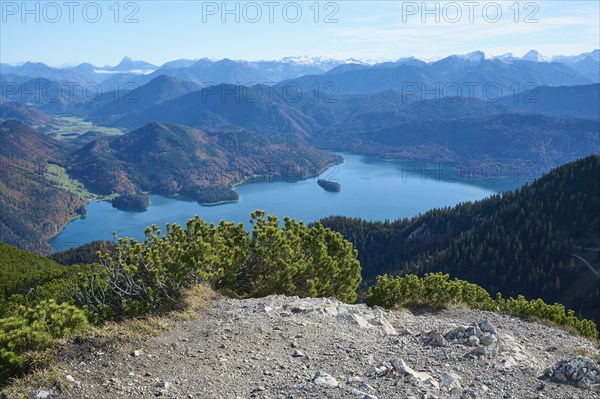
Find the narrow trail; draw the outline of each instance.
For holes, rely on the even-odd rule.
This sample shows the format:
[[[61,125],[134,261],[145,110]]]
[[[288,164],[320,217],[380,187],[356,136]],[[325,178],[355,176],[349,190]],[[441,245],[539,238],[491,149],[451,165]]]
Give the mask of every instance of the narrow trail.
[[[572,253],[572,256],[579,260],[584,264],[597,276],[599,275],[599,272],[584,258],[576,254]]]

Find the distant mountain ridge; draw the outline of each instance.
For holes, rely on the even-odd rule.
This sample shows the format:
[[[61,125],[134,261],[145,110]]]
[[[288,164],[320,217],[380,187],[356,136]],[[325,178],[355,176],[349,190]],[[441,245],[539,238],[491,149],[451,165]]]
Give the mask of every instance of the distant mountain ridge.
[[[552,87],[546,86],[536,87],[526,91],[509,95],[500,99],[497,104],[505,106],[509,109],[531,113],[541,113],[551,115],[567,115],[584,118],[600,120],[600,84],[591,84],[593,85]]]
[[[25,103],[17,102],[4,102],[0,104],[0,123],[1,123],[7,120],[17,120],[27,125],[43,125],[51,123],[57,123],[54,118]]]
[[[559,86],[591,84],[592,80],[564,64],[556,62],[540,62],[524,60],[502,60],[488,56],[482,52],[475,52],[464,55],[453,55],[431,63],[406,62],[379,64],[368,66],[356,66],[336,69],[324,75],[308,75],[281,83],[298,85],[304,90],[314,87],[324,88],[328,86],[333,87],[337,94],[367,94],[392,89],[408,93],[441,97],[456,95],[487,99],[500,97],[528,84]],[[600,69],[600,60],[597,65]]]
[[[144,61],[136,61],[126,56],[118,65],[99,67],[86,63],[73,67],[55,68],[42,63],[28,62],[21,65],[0,64],[0,81],[3,75],[13,75],[30,78],[43,78],[55,81],[64,81],[101,84],[109,79],[111,84],[131,82],[141,85],[162,74],[168,75],[199,84],[240,83],[244,85],[288,80],[307,75],[321,75],[340,67],[336,73],[353,69],[378,69],[409,65],[420,68],[440,61],[425,62],[413,57],[406,57],[390,62],[367,62],[351,58],[340,60],[328,58],[303,56],[305,57],[287,57],[277,60],[264,60],[254,61],[225,59],[219,60],[204,58],[193,60],[182,59],[166,62],[160,67]],[[480,51],[476,51],[462,55],[452,55],[443,59],[468,60],[493,60],[509,63],[521,62],[550,63],[565,65],[587,81],[580,81],[574,84],[600,82],[600,49],[574,56],[563,56],[545,57],[533,49],[522,57],[515,57],[511,53],[495,57]],[[549,81],[539,84],[553,84]],[[570,84],[565,81],[558,84]]]

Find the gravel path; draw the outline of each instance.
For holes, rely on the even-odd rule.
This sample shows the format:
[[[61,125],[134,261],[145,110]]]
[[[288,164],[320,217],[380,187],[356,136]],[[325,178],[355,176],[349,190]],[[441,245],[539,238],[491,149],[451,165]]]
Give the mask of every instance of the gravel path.
[[[556,329],[492,313],[455,309],[417,314],[406,311],[388,312],[359,305],[346,305],[330,299],[300,299],[293,297],[272,296],[265,298],[247,300],[215,299],[199,320],[179,321],[172,330],[142,343],[126,345],[108,353],[79,351],[64,360],[70,369],[64,373],[74,386],[69,392],[32,392],[48,394],[47,398],[241,398],[496,398],[600,398],[600,369],[598,363],[577,355],[598,356],[600,352],[591,342]],[[564,359],[572,362],[554,365]]]

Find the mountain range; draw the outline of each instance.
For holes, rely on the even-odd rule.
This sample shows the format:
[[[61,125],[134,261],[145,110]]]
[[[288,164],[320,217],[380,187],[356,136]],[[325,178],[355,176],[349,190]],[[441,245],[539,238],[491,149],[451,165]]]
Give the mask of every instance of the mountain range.
[[[45,179],[44,165],[52,164],[82,181],[86,189],[101,195],[127,195],[112,205],[147,204],[147,193],[187,196],[203,204],[238,200],[233,185],[264,178],[294,181],[314,175],[342,159],[324,150],[345,151],[388,159],[485,165],[493,164],[505,170],[513,164],[525,164],[538,175],[567,162],[598,152],[600,147],[600,86],[568,65],[592,65],[599,54],[595,52],[560,58],[561,63],[531,51],[524,57],[492,57],[481,52],[452,56],[428,63],[411,57],[377,64],[321,59],[299,58],[255,62],[209,59],[172,61],[160,67],[126,58],[118,66],[97,68],[87,63],[71,68],[54,68],[34,63],[12,66],[2,65],[0,101],[4,169],[18,165],[19,174],[9,173],[2,177],[3,240],[38,251],[50,251],[45,240],[72,217],[85,211],[81,197],[56,182]],[[92,74],[102,76],[108,88],[91,100],[85,90],[63,91],[69,73],[84,83]],[[483,95],[459,95],[448,88],[465,87],[471,82],[498,89],[493,99]],[[265,78],[265,71],[278,79],[303,73],[314,73],[274,84],[217,83],[221,81]],[[115,86],[124,75],[145,83]],[[81,176],[81,168],[92,164],[100,173]],[[35,182],[22,188],[22,182],[38,173]],[[61,139],[52,140],[45,132]]]
[[[0,81],[18,83],[35,78],[44,78],[52,81],[65,82],[76,82],[83,85],[91,83],[99,84],[105,92],[116,89],[128,83],[142,85],[163,74],[203,85],[226,83],[249,85],[258,83],[279,82],[307,75],[321,75],[327,72],[337,74],[364,69],[394,69],[402,65],[414,67],[418,69],[429,66],[455,64],[470,65],[474,67],[482,61],[496,61],[506,64],[530,62],[541,64],[558,64],[565,66],[567,71],[556,65],[551,68],[540,66],[534,71],[558,74],[554,79],[561,77],[578,80],[575,84],[582,84],[600,81],[600,49],[574,56],[545,57],[532,49],[523,57],[516,57],[509,53],[498,57],[491,56],[479,51],[463,55],[453,55],[437,61],[425,62],[412,57],[406,57],[393,62],[370,63],[354,59],[339,60],[316,57],[286,57],[279,60],[265,61],[230,60],[226,58],[221,60],[203,58],[196,60],[181,59],[167,62],[159,67],[144,61],[136,61],[126,56],[117,66],[97,67],[87,62],[73,67],[56,68],[37,62],[28,62],[21,65],[0,64]],[[533,81],[539,84],[553,84],[553,79],[538,77]],[[349,93],[361,91],[342,84],[341,92]],[[411,75],[402,76],[412,82]],[[565,81],[561,84],[572,84]]]
[[[391,89],[399,90],[406,93],[412,93],[431,98],[438,98],[456,96],[492,99],[517,91],[522,91],[522,87],[528,84],[553,86],[587,84],[594,81],[564,64],[556,62],[537,62],[525,60],[502,60],[487,57],[484,52],[474,52],[466,55],[453,55],[432,63],[408,62],[398,62],[390,64],[363,65],[352,68],[335,69],[324,75],[314,75],[299,77],[281,84],[298,85],[304,90],[314,87],[326,91],[328,87],[337,94],[366,94]]]
[[[247,130],[269,138],[280,136],[297,138],[317,147],[381,157],[450,162],[489,161],[506,165],[516,162],[531,162],[540,173],[560,164],[598,151],[600,126],[600,84],[555,87],[541,86],[525,92],[511,94],[496,101],[462,98],[424,100],[417,94],[410,95],[397,90],[366,94],[341,95],[329,100],[327,93],[316,91],[299,92],[293,97],[281,86],[258,85],[250,87],[224,84],[203,88],[193,83],[162,75],[139,88],[103,94],[97,102],[49,103],[39,107],[50,112],[58,104],[65,105],[69,113],[91,120],[99,124],[134,130],[157,121],[187,126],[211,133],[223,130]],[[0,115],[12,112],[13,117],[27,123],[43,115],[35,108],[25,105],[20,106],[21,113],[14,113],[15,105],[0,105]]]

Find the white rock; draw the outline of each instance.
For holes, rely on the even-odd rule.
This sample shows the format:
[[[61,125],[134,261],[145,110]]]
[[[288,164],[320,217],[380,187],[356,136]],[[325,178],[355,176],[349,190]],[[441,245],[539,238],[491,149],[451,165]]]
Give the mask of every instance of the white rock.
[[[258,308],[262,311],[266,313],[268,313],[273,310],[273,307],[266,303],[260,303],[259,305],[258,303]]]
[[[353,313],[341,313],[336,317],[339,319],[346,320],[352,323],[357,325],[362,328],[366,328],[371,327],[371,324],[364,318],[360,315]]]
[[[422,372],[415,371],[404,362],[402,358],[398,358],[391,361],[391,363],[394,369],[401,374],[410,376],[416,379],[424,384],[429,385],[439,390],[439,385],[437,381],[430,375],[426,373]]]
[[[296,384],[295,383],[294,388],[304,390],[309,390],[313,388],[314,384],[309,382],[310,383],[306,383]]]
[[[449,390],[453,392],[458,392],[458,390],[462,389],[460,382],[461,377],[454,373],[444,373],[441,378],[441,385],[445,387]]]
[[[511,355],[509,353],[503,352],[503,353],[500,359],[500,363],[503,368],[508,369],[513,367],[517,365],[517,362],[515,358]]]
[[[305,356],[301,351],[296,349],[296,351],[295,349],[292,355],[294,357],[303,357]]]
[[[382,315],[378,316],[373,322],[373,324],[378,326],[382,329],[381,330],[384,335],[398,335],[397,331],[396,330],[386,318]]]
[[[325,314],[334,317],[336,317],[338,314],[339,313],[337,307],[336,307],[332,305],[325,305],[323,308]]]
[[[388,372],[389,368],[384,365],[380,367],[371,367],[369,374],[371,378],[376,378],[384,376]]]
[[[330,375],[326,373],[321,371],[317,371],[313,379],[313,383],[317,385],[330,387],[334,388],[339,386],[339,382],[335,378]]]
[[[36,399],[46,399],[50,397],[51,393],[48,391],[44,390],[40,390],[36,396]]]

